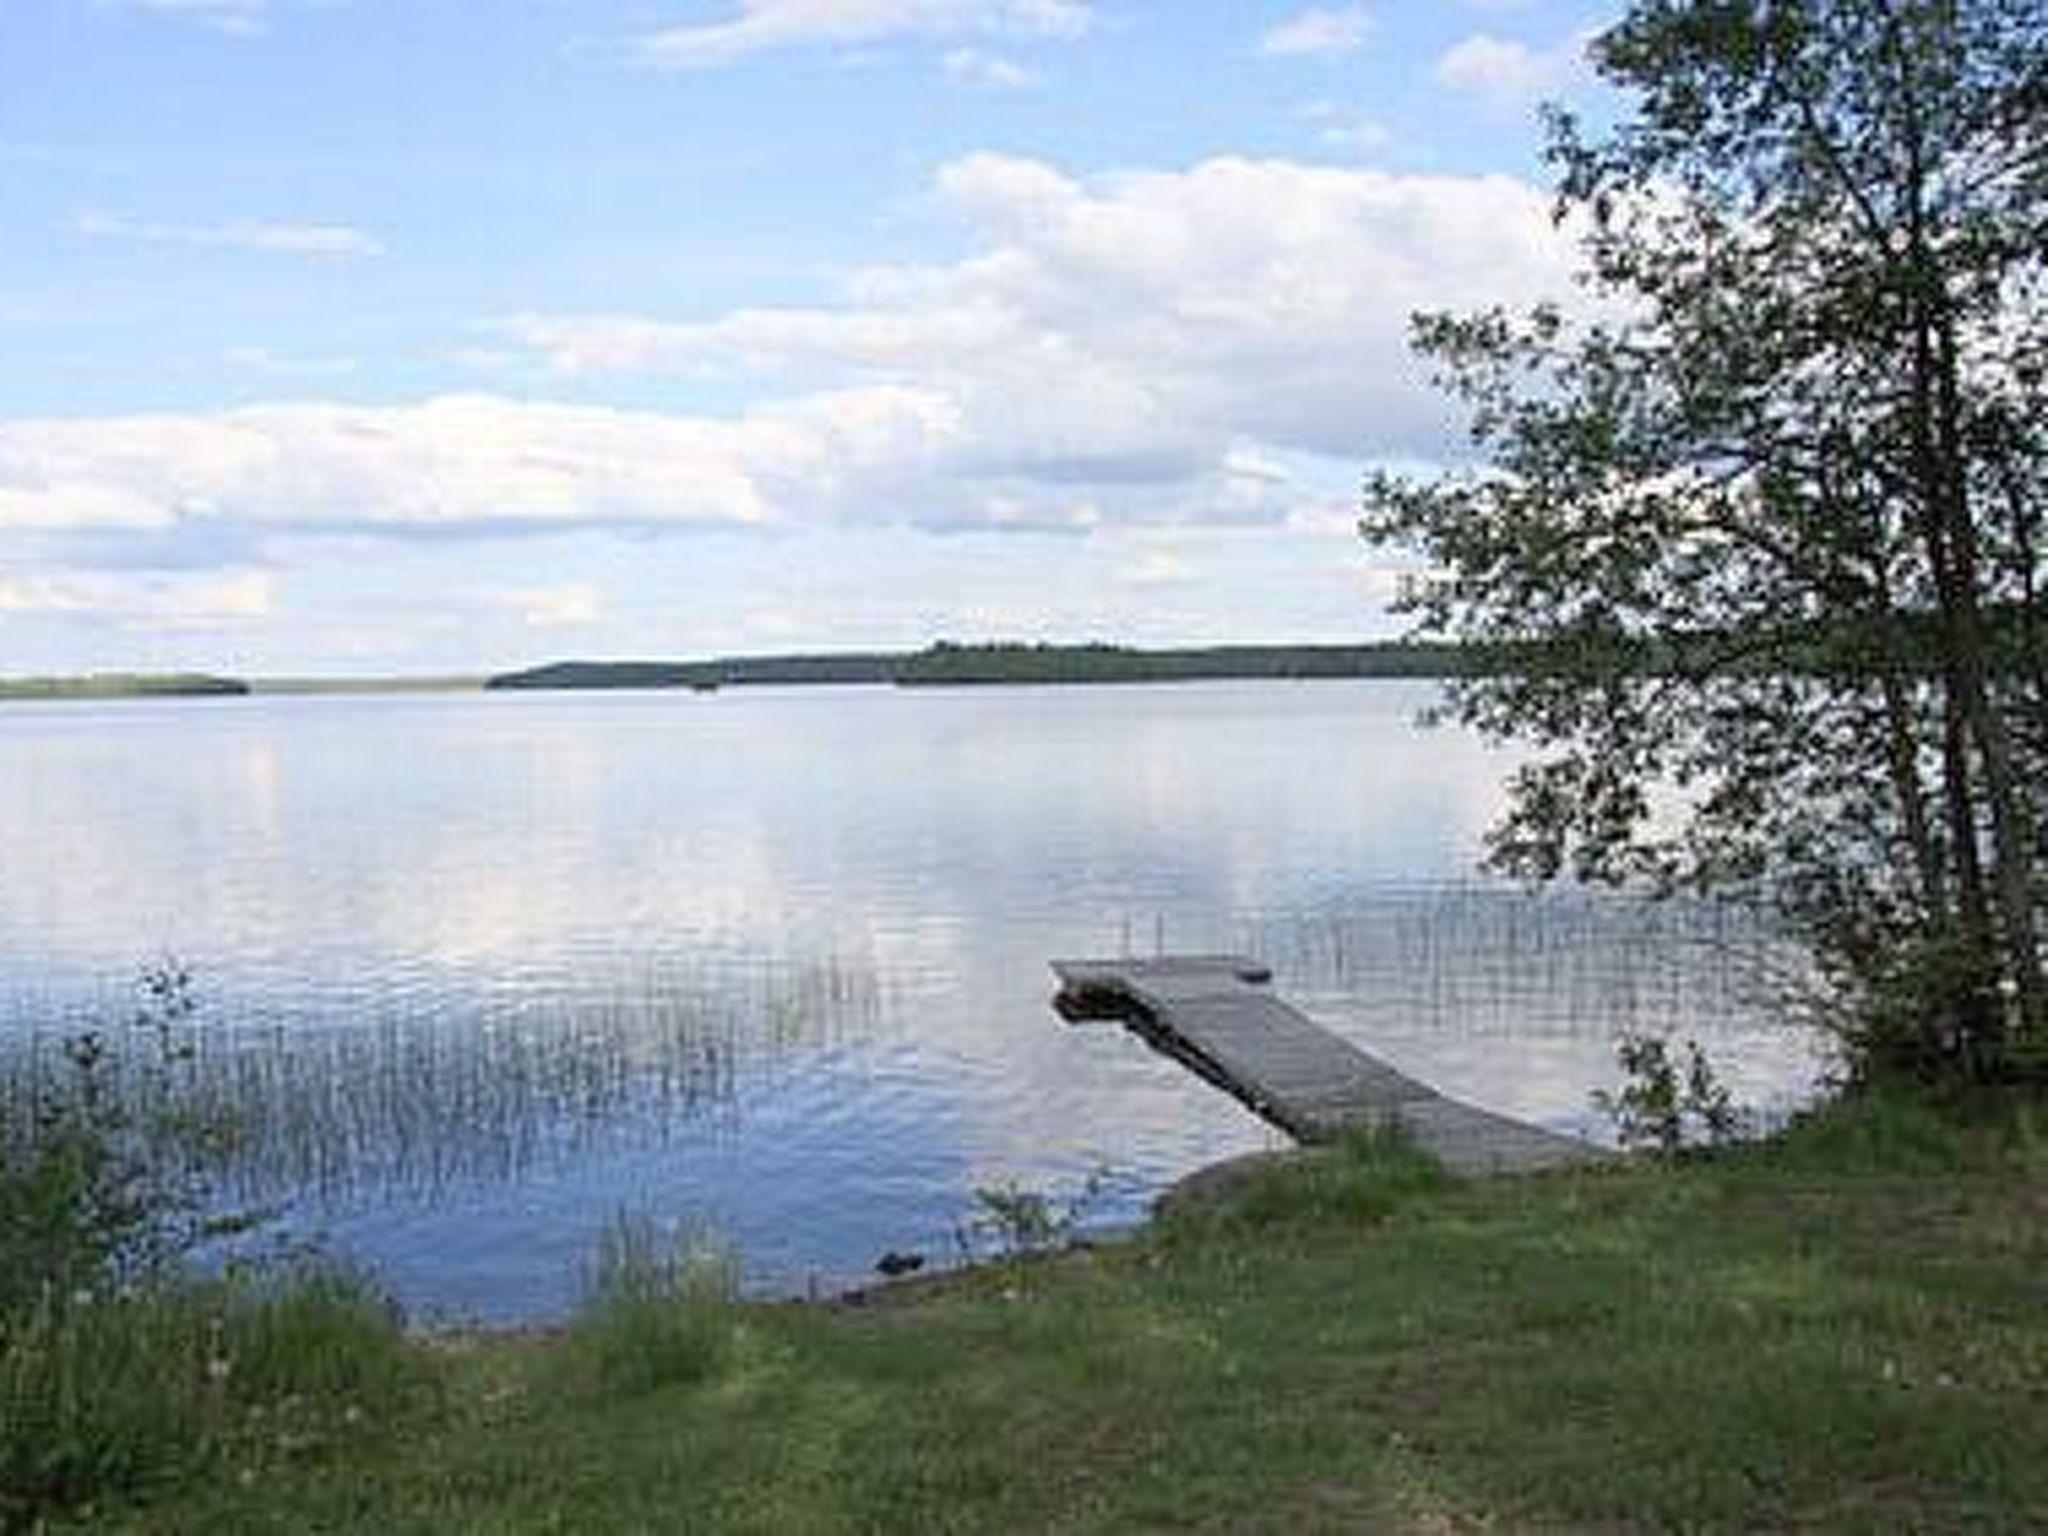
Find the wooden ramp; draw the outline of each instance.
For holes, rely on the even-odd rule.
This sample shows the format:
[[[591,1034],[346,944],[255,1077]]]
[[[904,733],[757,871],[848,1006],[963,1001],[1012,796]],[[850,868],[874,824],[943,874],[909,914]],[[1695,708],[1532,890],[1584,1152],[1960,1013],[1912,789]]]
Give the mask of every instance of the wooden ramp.
[[[1051,966],[1062,985],[1054,1003],[1067,1018],[1114,1018],[1234,1096],[1286,1133],[1305,1143],[1330,1140],[1351,1127],[1397,1122],[1448,1168],[1459,1173],[1516,1172],[1594,1161],[1609,1155],[1589,1144],[1447,1098],[1319,1026],[1269,990],[1270,971],[1256,962],[1232,956],[1165,956],[1151,959],[1057,961]]]

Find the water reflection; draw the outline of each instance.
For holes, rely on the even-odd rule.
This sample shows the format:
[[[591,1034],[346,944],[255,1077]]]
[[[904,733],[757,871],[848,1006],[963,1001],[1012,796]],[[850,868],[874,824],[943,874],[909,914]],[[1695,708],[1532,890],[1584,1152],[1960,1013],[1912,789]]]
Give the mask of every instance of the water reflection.
[[[1617,1028],[1679,1028],[1743,1045],[1758,1032],[1732,956],[1756,936],[1681,929],[1729,919],[1443,891],[1468,873],[1505,761],[1468,736],[1410,727],[1426,689],[1322,683],[1113,689],[278,699],[0,709],[0,796],[34,811],[0,823],[0,1038],[122,1012],[137,960],[172,952],[194,967],[209,1022],[209,1088],[255,1106],[234,1175],[248,1191],[289,1195],[420,1304],[516,1317],[557,1309],[588,1237],[622,1204],[709,1215],[736,1237],[755,1285],[786,1290],[860,1276],[884,1248],[944,1249],[980,1182],[1071,1189],[1104,1163],[1121,1177],[1102,1219],[1123,1221],[1180,1172],[1273,1140],[1246,1112],[1113,1030],[1063,1028],[1047,1011],[1049,957],[1151,946],[1250,948],[1272,959],[1289,994],[1374,1049],[1418,1051],[1450,1090],[1549,1120],[1580,1118]]]
[[[1467,737],[1411,733],[1415,689],[1270,688],[915,694],[860,690],[767,695],[248,700],[231,710],[154,706],[12,709],[0,714],[0,786],[36,813],[0,825],[0,926],[9,967],[55,962],[123,969],[160,950],[242,963],[252,956],[400,956],[464,966],[529,959],[652,933],[744,949],[800,931],[916,945],[943,933],[935,916],[971,922],[1066,911],[1109,929],[1122,914],[1192,915],[1288,900],[1331,880],[1432,878],[1459,871],[1494,802],[1494,760]]]
[[[1315,916],[1265,914],[1245,923],[1246,945],[1273,965],[1287,987],[1307,994],[1343,996],[1353,1010],[1393,1028],[1422,1029],[1445,1035],[1521,1040],[1561,1035],[1610,1039],[1625,1031],[1712,1032],[1755,1016],[1798,960],[1767,912],[1742,904],[1677,897],[1658,901],[1573,889],[1529,891],[1501,885],[1423,884],[1360,891],[1344,908]]]

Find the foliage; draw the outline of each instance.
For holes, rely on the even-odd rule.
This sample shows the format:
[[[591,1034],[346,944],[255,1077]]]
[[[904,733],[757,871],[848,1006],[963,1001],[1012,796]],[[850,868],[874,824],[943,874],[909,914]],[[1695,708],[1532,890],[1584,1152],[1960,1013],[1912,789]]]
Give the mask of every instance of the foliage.
[[[123,1290],[48,1296],[10,1315],[0,1336],[0,1529],[28,1526],[64,1508],[136,1495],[232,1466],[245,1472],[384,1433],[408,1411],[424,1385],[422,1362],[405,1342],[394,1309],[369,1281],[330,1266],[299,1264],[205,1280],[165,1276]]]
[[[1963,1170],[1975,1175],[1995,1170],[2023,1186],[2048,1172],[2048,1103],[2037,1093],[2004,1085],[1953,1084],[1941,1095],[1895,1083],[1881,1083],[1843,1099],[1825,1102],[1801,1114],[1768,1150],[1775,1167],[1818,1177],[1911,1175],[1937,1177]]]
[[[1175,649],[1139,649],[1103,644],[958,643],[943,640],[919,651],[735,657],[669,662],[560,662],[489,678],[489,689],[711,688],[734,685],[895,683],[904,686],[1181,681],[1226,678],[1433,677],[1454,675],[1478,663],[1471,654],[1448,646],[1391,642],[1345,645],[1230,646]]]
[[[189,1263],[204,1245],[257,1219],[217,1212],[205,1172],[229,1128],[199,1109],[189,1081],[195,1001],[188,972],[170,961],[142,973],[140,1006],[124,1028],[86,1030],[65,1041],[50,1071],[27,1073],[0,1100],[0,1528],[35,1526],[62,1509],[145,1493],[158,1485],[234,1464],[245,1470],[386,1426],[420,1380],[419,1361],[405,1348],[394,1309],[366,1280],[300,1254],[284,1262],[238,1264],[216,1278],[200,1278]]]
[[[1490,850],[1496,864],[1525,875],[1765,892],[1811,936],[1859,1072],[1995,1078],[2048,1065],[2048,987],[2042,961],[2044,797],[2048,797],[2048,609],[2040,592],[2048,463],[2048,13],[2030,0],[1642,0],[1592,45],[1601,74],[1633,99],[1633,113],[1602,138],[1553,115],[1560,218],[1581,235],[1591,302],[1578,322],[1558,312],[1417,317],[1415,341],[1470,410],[1485,469],[1426,482],[1377,475],[1368,487],[1366,534],[1418,550],[1432,568],[1405,596],[1424,636],[1489,646],[1521,665],[1451,685],[1462,720],[1535,745]]]
[[[1617,1044],[1617,1056],[1626,1080],[1619,1092],[1595,1091],[1594,1104],[1615,1122],[1621,1144],[1628,1148],[1648,1148],[1668,1156],[1697,1143],[1718,1147],[1738,1139],[1745,1119],[1733,1104],[1728,1088],[1717,1079],[1706,1056],[1695,1041],[1684,1042],[1682,1062],[1675,1059],[1667,1040],[1657,1036],[1628,1034]]]
[[[943,641],[897,661],[891,679],[904,687],[1052,683],[1130,683],[1235,678],[1438,677],[1457,674],[1470,662],[1466,654],[1452,647],[1395,642],[1354,645],[1235,646],[1165,649],[1140,649],[1102,644],[1070,645],[1007,643],[962,644]]]
[[[1070,1244],[1087,1215],[1110,1186],[1112,1175],[1106,1165],[1093,1168],[1075,1191],[1063,1197],[1025,1188],[1014,1180],[978,1186],[973,1190],[974,1213],[956,1228],[956,1240],[964,1257],[972,1258],[992,1247],[997,1258],[1008,1260],[1055,1251]]]
[[[208,1155],[228,1131],[179,1091],[193,1057],[188,1031],[196,1006],[189,973],[174,961],[148,967],[139,980],[140,1003],[126,1030],[90,1029],[64,1040],[54,1071],[30,1074],[0,1105],[0,1323],[47,1298],[102,1287],[135,1286],[174,1269],[197,1245],[247,1221],[212,1211],[204,1171]]]
[[[637,1393],[710,1378],[728,1361],[736,1339],[738,1268],[731,1250],[703,1230],[689,1229],[668,1237],[648,1218],[621,1215],[606,1225],[585,1279],[585,1295],[570,1331],[570,1358],[585,1380],[609,1392]]]

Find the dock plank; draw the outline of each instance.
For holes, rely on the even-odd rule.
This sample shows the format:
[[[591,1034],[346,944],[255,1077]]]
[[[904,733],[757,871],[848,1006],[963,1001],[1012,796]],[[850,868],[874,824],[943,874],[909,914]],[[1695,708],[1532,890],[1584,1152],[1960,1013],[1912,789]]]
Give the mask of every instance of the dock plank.
[[[1061,1011],[1072,1016],[1116,1017],[1155,1047],[1177,1059],[1301,1142],[1328,1141],[1355,1127],[1398,1123],[1445,1166],[1459,1173],[1520,1172],[1594,1161],[1610,1155],[1584,1142],[1446,1097],[1326,1029],[1270,991],[1267,967],[1241,956],[1199,955],[1131,959],[1054,961]]]

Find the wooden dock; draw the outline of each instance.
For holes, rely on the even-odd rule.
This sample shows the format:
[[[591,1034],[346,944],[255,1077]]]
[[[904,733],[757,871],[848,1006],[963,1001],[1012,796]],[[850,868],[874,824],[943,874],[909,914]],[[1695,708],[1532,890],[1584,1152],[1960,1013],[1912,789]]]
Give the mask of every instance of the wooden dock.
[[[1257,962],[1233,956],[1163,956],[1158,958],[1052,962],[1061,986],[1055,1004],[1067,1018],[1115,1018],[1301,1142],[1332,1140],[1349,1128],[1398,1123],[1448,1168],[1459,1173],[1519,1172],[1595,1161],[1609,1154],[1587,1143],[1444,1097],[1323,1028],[1269,990],[1270,972]]]

